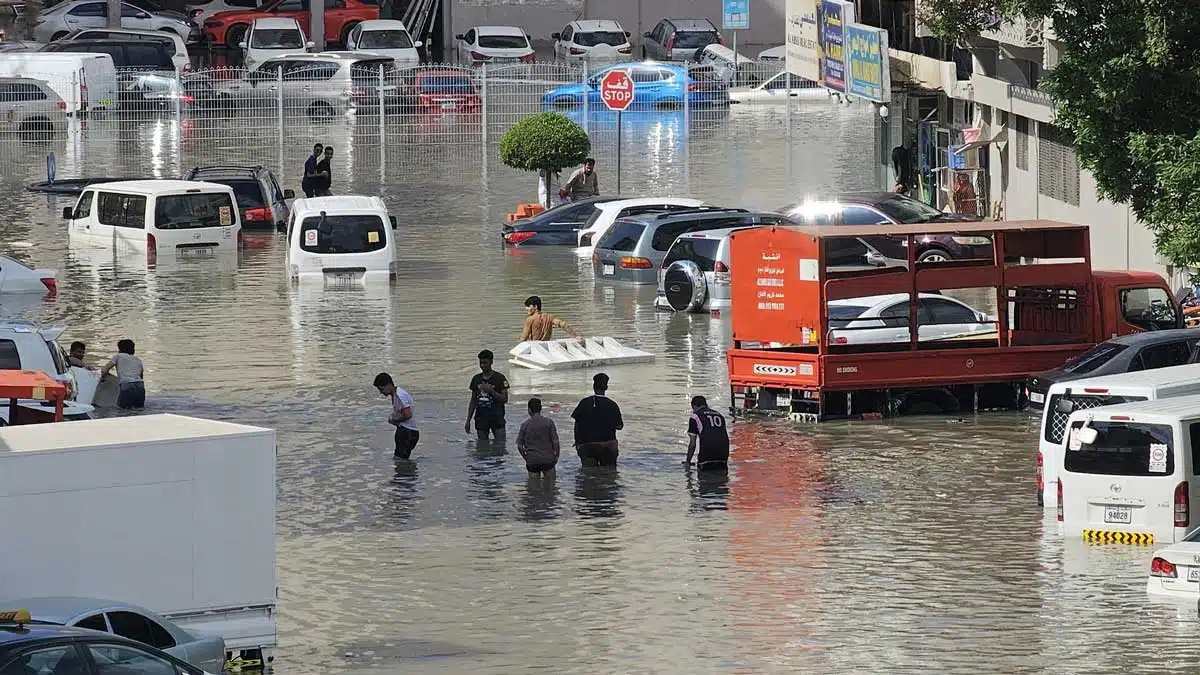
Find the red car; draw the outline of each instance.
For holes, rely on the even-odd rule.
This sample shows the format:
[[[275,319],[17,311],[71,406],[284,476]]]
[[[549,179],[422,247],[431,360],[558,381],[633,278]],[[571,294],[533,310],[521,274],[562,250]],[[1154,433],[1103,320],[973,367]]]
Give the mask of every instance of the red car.
[[[481,100],[472,75],[469,71],[449,69],[419,71],[412,77],[412,88],[416,101],[417,113],[438,113],[442,112],[465,113],[479,113],[481,104]]]
[[[203,32],[205,39],[212,45],[236,48],[242,40],[253,21],[258,18],[295,18],[307,34],[310,25],[309,0],[273,0],[256,9],[218,12],[204,21]],[[360,22],[379,18],[379,6],[360,0],[325,0],[325,34],[327,42],[339,42],[344,45],[349,31]]]

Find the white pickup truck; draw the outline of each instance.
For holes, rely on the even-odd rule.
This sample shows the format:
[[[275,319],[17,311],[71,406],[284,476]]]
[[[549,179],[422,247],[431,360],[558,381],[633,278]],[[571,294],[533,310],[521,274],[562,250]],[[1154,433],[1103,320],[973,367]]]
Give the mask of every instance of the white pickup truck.
[[[0,528],[5,550],[21,554],[0,556],[0,588],[10,595],[26,597],[98,597],[140,605],[165,616],[187,630],[222,636],[231,659],[268,662],[276,645],[275,492],[276,435],[273,430],[174,415],[138,416],[0,428]]]

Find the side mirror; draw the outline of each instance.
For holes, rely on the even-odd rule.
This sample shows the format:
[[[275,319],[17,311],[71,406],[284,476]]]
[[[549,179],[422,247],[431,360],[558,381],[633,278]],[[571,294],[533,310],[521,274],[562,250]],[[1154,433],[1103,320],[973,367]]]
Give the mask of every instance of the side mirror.
[[[74,207],[69,206],[64,208],[62,214],[62,218],[68,220],[73,220],[73,213]]]
[[[242,49],[246,49],[247,47],[247,43],[246,41],[242,41],[237,45]]]
[[[648,40],[651,36],[651,33],[649,32],[644,32],[642,36],[643,38],[647,38]]]
[[[419,41],[414,41],[413,44],[414,48],[422,48],[424,45],[423,41],[417,40]]]
[[[561,33],[557,32],[553,32],[550,37],[555,40],[560,40],[561,38]]]
[[[625,37],[627,38],[631,37],[631,32],[629,31],[624,31]]]
[[[306,49],[311,49],[315,47],[315,43],[312,41],[306,41],[305,44]]]
[[[1068,398],[1059,398],[1056,403],[1055,407],[1057,412],[1065,414],[1070,414],[1075,410],[1076,406],[1075,402]]]
[[[460,41],[464,41],[465,39],[464,35],[460,34],[456,34],[455,39]]]
[[[390,225],[393,230],[398,228],[397,227],[397,220],[395,216],[389,216],[389,219]]]
[[[284,189],[284,199],[291,199],[295,198],[295,194],[294,190],[290,189]]]

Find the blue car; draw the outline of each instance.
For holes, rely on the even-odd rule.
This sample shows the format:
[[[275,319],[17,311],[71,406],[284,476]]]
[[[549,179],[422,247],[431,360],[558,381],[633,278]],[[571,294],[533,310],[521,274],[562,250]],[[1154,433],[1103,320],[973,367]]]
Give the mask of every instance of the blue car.
[[[564,85],[548,92],[542,98],[543,107],[547,109],[575,108],[582,105],[585,95],[589,106],[604,107],[600,95],[600,83],[605,74],[612,70],[625,70],[634,82],[635,99],[629,109],[675,110],[683,107],[685,94],[691,107],[703,107],[726,106],[730,102],[728,87],[713,76],[709,69],[694,69],[691,73],[686,67],[654,62],[639,62],[614,65],[596,72],[589,77],[586,85],[581,83]]]

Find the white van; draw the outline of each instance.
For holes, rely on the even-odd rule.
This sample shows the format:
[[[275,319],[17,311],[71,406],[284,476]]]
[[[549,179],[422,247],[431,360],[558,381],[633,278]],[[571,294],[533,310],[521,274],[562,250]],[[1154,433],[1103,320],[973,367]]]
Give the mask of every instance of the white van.
[[[336,285],[354,284],[375,281],[385,281],[395,276],[397,266],[395,233],[396,221],[389,213],[381,198],[373,196],[331,196],[298,199],[293,202],[287,228],[288,253],[286,263],[291,280],[317,280]]]
[[[118,102],[118,89],[116,68],[111,56],[106,54],[58,52],[51,53],[37,52],[9,52],[0,54],[0,77],[24,77],[44,81],[65,103],[65,112],[74,115],[100,109],[114,109]]]
[[[70,239],[79,243],[154,254],[172,252],[179,258],[212,257],[218,250],[240,246],[242,238],[240,214],[232,187],[221,184],[178,180],[141,180],[92,184],[82,192],[75,206],[64,208],[63,218],[67,220]]]
[[[1200,499],[1200,465],[1193,453],[1200,451],[1200,394],[1161,400],[1115,405],[1071,413],[1057,490],[1058,517],[1064,535],[1104,543],[1169,544],[1183,541],[1197,529],[1197,519],[1192,517],[1190,505]]]
[[[308,41],[299,23],[293,18],[255,18],[239,46],[243,51],[243,65],[247,72],[254,70],[258,65],[272,58],[288,55],[302,54],[315,46],[312,41]]]
[[[1051,509],[1054,505],[1063,440],[1069,416],[1075,411],[1110,405],[1191,395],[1200,395],[1200,364],[1190,364],[1058,383],[1051,386],[1047,393],[1040,427],[1036,465],[1039,503]]]

